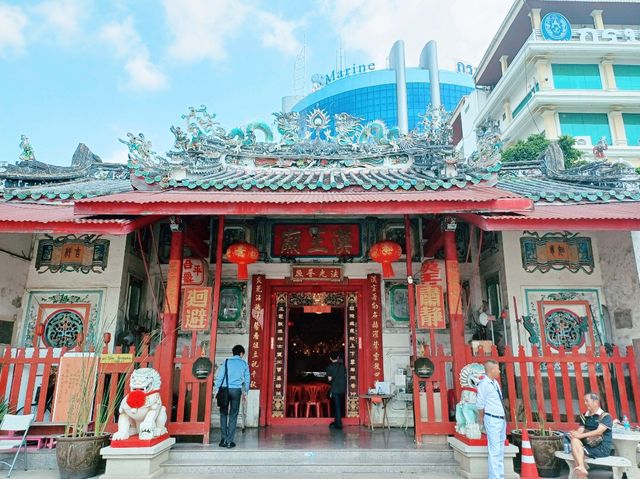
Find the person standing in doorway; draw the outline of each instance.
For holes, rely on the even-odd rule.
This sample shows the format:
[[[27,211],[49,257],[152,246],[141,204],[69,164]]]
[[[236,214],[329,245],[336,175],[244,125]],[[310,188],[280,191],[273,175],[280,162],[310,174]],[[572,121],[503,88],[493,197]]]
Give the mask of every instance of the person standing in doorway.
[[[328,356],[331,362],[326,369],[327,379],[330,384],[330,391],[331,401],[334,411],[334,421],[328,426],[337,429],[342,429],[342,417],[345,400],[346,384],[346,370],[338,352],[333,352]]]
[[[234,448],[236,445],[234,441],[237,424],[238,413],[240,406],[242,400],[246,400],[245,394],[249,392],[250,378],[250,374],[248,364],[243,358],[245,354],[245,348],[240,345],[235,345],[232,350],[232,356],[225,361],[218,370],[214,384],[214,396],[221,387],[228,387],[229,403],[226,408],[220,408],[221,431],[222,435],[219,447]],[[225,372],[228,377],[225,379]]]
[[[487,360],[484,365],[486,374],[479,384],[476,404],[479,414],[479,422],[480,426],[484,425],[488,443],[488,479],[504,479],[504,446],[506,438],[506,420],[501,387],[497,380],[501,374],[498,362],[491,360]]]

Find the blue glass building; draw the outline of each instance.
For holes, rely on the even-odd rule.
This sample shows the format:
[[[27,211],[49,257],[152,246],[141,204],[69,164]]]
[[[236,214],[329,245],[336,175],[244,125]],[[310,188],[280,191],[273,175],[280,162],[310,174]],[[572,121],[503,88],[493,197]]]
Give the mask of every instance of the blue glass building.
[[[393,69],[377,70],[341,78],[324,86],[300,100],[292,107],[292,111],[305,114],[317,107],[323,109],[331,116],[344,112],[363,118],[365,122],[382,119],[389,128],[398,126],[396,90],[396,74]],[[406,68],[407,109],[409,130],[413,129],[420,121],[420,115],[424,113],[431,101],[429,71],[421,68]],[[447,110],[452,111],[463,96],[473,90],[474,86],[472,77],[466,74],[443,70],[439,70],[441,103]]]

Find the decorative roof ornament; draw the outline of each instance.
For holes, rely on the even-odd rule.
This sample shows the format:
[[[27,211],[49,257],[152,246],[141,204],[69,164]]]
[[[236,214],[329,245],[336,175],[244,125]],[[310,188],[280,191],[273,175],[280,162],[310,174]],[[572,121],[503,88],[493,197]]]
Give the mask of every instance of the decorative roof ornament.
[[[606,159],[606,155],[605,151],[609,148],[606,141],[606,137],[603,136],[597,143],[593,148],[592,152],[593,150],[594,159],[599,160],[604,160]]]
[[[22,134],[21,139],[19,146],[22,150],[22,152],[19,158],[22,161],[35,161],[35,154],[29,139],[26,135]]]
[[[120,140],[129,147],[130,166],[134,171],[132,177],[139,187],[149,188],[156,184],[166,187],[186,186],[190,188],[241,189],[339,189],[351,187],[386,189],[418,189],[460,186],[493,178],[497,169],[482,167],[477,171],[460,161],[452,146],[452,132],[449,115],[443,108],[430,108],[424,116],[421,126],[407,134],[400,134],[397,128],[388,128],[380,119],[363,124],[361,118],[344,113],[331,117],[319,107],[304,115],[294,112],[274,112],[275,126],[281,137],[274,141],[272,128],[265,123],[257,122],[226,132],[204,107],[192,108],[183,116],[185,127],[172,126],[171,131],[175,137],[174,148],[166,154],[168,161],[154,153],[144,136],[128,134],[128,141]]]
[[[425,113],[419,116],[423,119],[420,124],[422,128],[422,136],[428,145],[433,146],[452,145],[452,128],[450,124],[451,116],[443,106],[437,107],[430,105]]]
[[[489,168],[498,165],[501,159],[501,152],[502,145],[499,122],[495,120],[487,120],[476,127],[477,149],[468,159],[468,164],[473,168]]]

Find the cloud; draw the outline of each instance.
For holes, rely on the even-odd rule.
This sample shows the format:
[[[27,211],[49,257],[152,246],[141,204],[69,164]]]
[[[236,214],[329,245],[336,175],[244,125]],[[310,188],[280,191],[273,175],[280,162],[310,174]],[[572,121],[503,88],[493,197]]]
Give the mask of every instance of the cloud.
[[[163,3],[170,32],[173,36],[173,42],[169,48],[169,54],[176,58],[187,61],[198,61],[208,59],[216,61],[226,59],[226,54],[225,44],[227,40],[236,36],[240,33],[240,27],[246,21],[251,9],[245,5],[229,0],[218,0],[214,2],[207,0],[164,0]]]
[[[128,76],[128,87],[133,89],[160,90],[167,87],[168,81],[158,66],[151,62],[149,51],[146,45],[141,39],[135,28],[132,17],[127,17],[124,21],[120,22],[115,21],[105,24],[99,32],[99,37],[114,49],[114,54],[124,60],[124,68]]]
[[[380,65],[386,65],[386,57],[394,42],[400,39],[405,41],[406,62],[410,66],[417,65],[421,49],[430,40],[438,40],[439,66],[446,69],[453,69],[455,62],[459,60],[474,64],[478,63],[511,4],[512,0],[485,0],[481,2],[470,2],[466,0],[449,0],[445,3],[438,0],[327,0],[322,3],[321,12],[328,17],[342,41],[342,48],[348,52],[363,53]]]
[[[230,0],[217,0],[213,3],[209,0],[163,0],[165,15],[173,40],[169,48],[170,56],[185,61],[192,62],[205,60],[222,61],[226,59],[228,42],[242,35],[246,36],[248,31],[254,34],[261,40],[263,47],[275,49],[286,55],[295,55],[301,46],[295,35],[295,30],[302,25],[302,21],[290,21],[257,6]]]
[[[23,52],[26,44],[24,30],[28,23],[28,18],[22,9],[18,7],[0,3],[0,56],[5,56],[9,54],[18,54]]]
[[[139,55],[128,60],[125,65],[125,69],[129,75],[132,84],[152,90],[160,90],[166,88],[168,83],[165,76],[156,65],[154,65],[145,55]]]
[[[263,31],[262,36],[263,45],[277,49],[286,54],[291,55],[297,54],[301,47],[300,43],[296,38],[294,33],[296,29],[304,24],[300,21],[291,21],[285,20],[273,14],[265,12],[257,14],[262,24]]]
[[[42,27],[45,31],[53,33],[61,43],[69,43],[76,39],[81,33],[83,23],[87,18],[87,2],[81,3],[76,0],[47,0],[33,7],[33,11],[35,15],[42,17]]]

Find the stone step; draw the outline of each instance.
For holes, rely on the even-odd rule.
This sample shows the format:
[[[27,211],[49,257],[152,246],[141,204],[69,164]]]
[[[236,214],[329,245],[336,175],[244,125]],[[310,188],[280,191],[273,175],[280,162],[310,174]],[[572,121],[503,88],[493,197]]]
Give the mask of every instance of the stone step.
[[[179,449],[170,451],[169,460],[162,465],[164,473],[170,475],[183,474],[187,475],[260,474],[301,474],[306,477],[311,474],[322,474],[330,470],[332,474],[364,474],[381,473],[414,474],[433,472],[453,475],[458,470],[451,449],[387,449],[383,450],[367,449],[324,449],[320,450],[262,449],[241,449],[229,450],[223,449],[203,448],[190,450]]]

